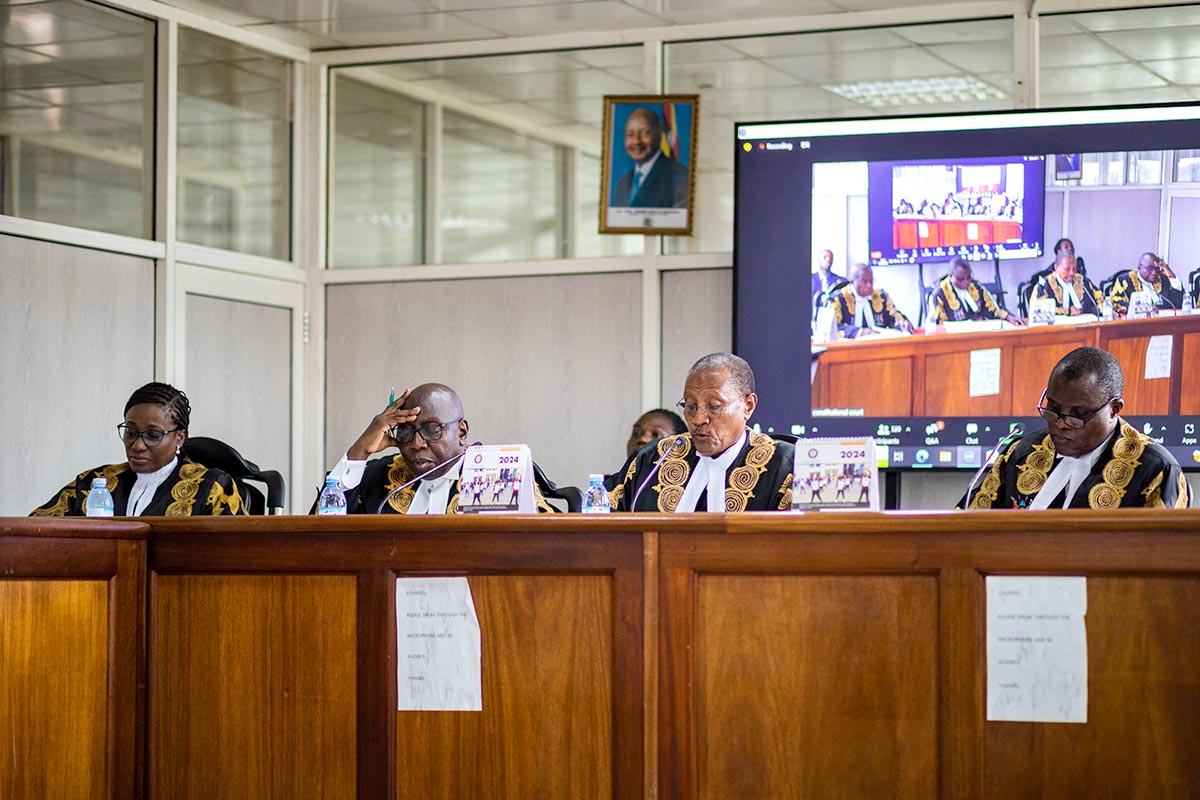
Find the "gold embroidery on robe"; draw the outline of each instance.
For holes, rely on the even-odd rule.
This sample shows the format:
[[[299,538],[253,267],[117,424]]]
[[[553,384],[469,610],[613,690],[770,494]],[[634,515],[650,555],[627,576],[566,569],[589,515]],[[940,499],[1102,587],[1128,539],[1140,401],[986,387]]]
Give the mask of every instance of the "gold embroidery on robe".
[[[673,455],[664,462],[658,473],[658,483],[653,487],[658,497],[658,508],[660,512],[673,512],[682,498],[690,472],[690,466],[684,458],[691,452],[692,441],[689,435],[683,440],[682,449],[677,445],[677,437],[664,438],[659,444],[657,450],[660,458],[673,444],[680,455]]]
[[[793,473],[788,473],[780,487],[781,496],[781,500],[778,506],[779,510],[791,510],[793,499],[793,491],[792,487],[794,478]]]
[[[236,484],[231,481],[231,493],[226,494],[220,483],[214,482],[209,494],[207,501],[213,516],[221,515],[225,507],[228,506],[232,515],[237,515],[241,512],[243,503]]]
[[[1017,468],[1019,473],[1016,483],[1016,490],[1023,495],[1036,495],[1044,485],[1053,466],[1055,453],[1051,437],[1047,434],[1042,442],[1033,446],[1033,452]]]
[[[1089,507],[1095,509],[1108,509],[1118,507],[1137,468],[1141,463],[1139,459],[1150,440],[1122,420],[1120,424],[1118,437],[1112,447],[1113,458],[1102,470],[1103,482],[1093,487],[1088,494]]]
[[[1177,495],[1174,508],[1188,508],[1189,498],[1189,488],[1187,479],[1185,474],[1181,471],[1178,477]]]
[[[54,505],[48,508],[43,508],[35,509],[30,516],[65,516],[70,508],[70,500],[76,496],[76,490],[74,486],[62,489]]]
[[[389,494],[398,487],[412,479],[413,474],[404,461],[402,455],[396,454],[393,458],[388,474],[388,482],[385,487],[385,491]],[[388,505],[400,514],[406,514],[415,496],[414,488],[410,486],[388,498]]]
[[[193,463],[186,463],[179,470],[180,480],[171,489],[171,496],[175,499],[166,509],[165,516],[190,516],[201,483],[207,471],[206,467]]]

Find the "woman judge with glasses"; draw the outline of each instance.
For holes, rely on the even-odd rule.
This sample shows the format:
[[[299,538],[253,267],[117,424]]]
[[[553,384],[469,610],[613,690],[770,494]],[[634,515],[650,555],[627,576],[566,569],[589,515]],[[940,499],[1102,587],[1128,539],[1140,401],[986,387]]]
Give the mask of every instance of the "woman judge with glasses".
[[[1004,450],[968,499],[970,508],[1072,509],[1129,507],[1188,508],[1191,490],[1179,465],[1169,452],[1119,416],[1123,406],[1124,377],[1119,363],[1109,352],[1093,347],[1080,347],[1067,354],[1054,366],[1036,409],[1048,426],[1021,437]]]
[[[459,395],[447,385],[429,383],[405,391],[376,416],[327,476],[338,479],[346,495],[348,513],[431,514],[457,513],[459,505],[461,457],[470,445],[468,438],[469,428]],[[399,447],[399,455],[368,460],[371,456],[390,447]],[[535,503],[540,511],[552,511],[535,485]]]
[[[94,478],[107,478],[107,486],[113,497],[115,516],[205,516],[247,514],[236,486],[228,474],[220,470],[207,468],[189,460],[185,452],[190,414],[190,403],[182,392],[165,383],[151,382],[136,390],[126,403],[124,421],[116,427],[125,448],[125,463],[102,466],[82,473],[47,502],[32,512],[31,516],[84,516],[86,499]]]

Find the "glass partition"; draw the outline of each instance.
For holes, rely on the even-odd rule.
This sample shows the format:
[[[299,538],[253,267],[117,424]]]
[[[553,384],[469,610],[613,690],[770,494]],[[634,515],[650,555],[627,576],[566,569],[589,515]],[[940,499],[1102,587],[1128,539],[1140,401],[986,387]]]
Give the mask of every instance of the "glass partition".
[[[177,234],[180,241],[281,259],[290,259],[292,64],[193,29],[179,29],[178,150],[178,207]]]
[[[92,4],[65,0],[51,3],[5,4],[0,20],[0,213],[142,238],[152,237],[153,91],[154,24],[145,19]]]

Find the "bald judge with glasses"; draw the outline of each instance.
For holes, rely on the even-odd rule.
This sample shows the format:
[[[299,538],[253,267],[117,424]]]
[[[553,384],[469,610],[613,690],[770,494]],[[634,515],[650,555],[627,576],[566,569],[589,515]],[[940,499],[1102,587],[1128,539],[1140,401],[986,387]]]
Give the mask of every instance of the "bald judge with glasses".
[[[730,353],[714,353],[701,358],[688,370],[679,407],[689,432],[651,442],[632,456],[620,474],[622,479],[610,494],[613,506],[617,511],[702,512],[733,512],[751,510],[790,510],[792,498],[793,445],[752,430],[746,425],[757,405],[753,372],[746,361]]]
[[[1180,466],[1168,451],[1122,419],[1124,375],[1115,357],[1100,348],[1080,347],[1067,354],[1054,366],[1036,409],[1048,426],[1022,437],[1006,448],[969,498],[969,508],[1037,509],[1143,507],[1187,508],[1190,504],[1190,490]]]
[[[436,514],[457,513],[459,504],[461,456],[469,446],[469,428],[460,398],[454,390],[442,384],[428,383],[404,392],[377,415],[327,476],[337,478],[346,494],[348,513]],[[400,448],[397,455],[368,460],[371,456],[391,447]],[[540,510],[551,510],[535,486],[535,500]]]

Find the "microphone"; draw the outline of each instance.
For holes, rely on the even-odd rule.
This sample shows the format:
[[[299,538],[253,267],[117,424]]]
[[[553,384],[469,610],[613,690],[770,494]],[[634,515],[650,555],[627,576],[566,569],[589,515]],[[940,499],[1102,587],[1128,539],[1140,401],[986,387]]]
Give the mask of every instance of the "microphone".
[[[659,470],[664,462],[677,447],[686,444],[687,438],[687,434],[679,434],[670,445],[656,461],[651,470],[638,487],[634,494],[630,507],[631,512],[636,510],[636,503],[642,492],[654,476]]]
[[[969,509],[971,501],[971,495],[983,474],[991,465],[1002,449],[1024,433],[1024,424],[1018,421],[1009,432],[1000,439],[988,454],[983,463],[974,475],[969,485],[964,502],[964,508]]]
[[[467,450],[466,448],[462,452],[436,465],[397,487],[387,494],[377,507],[375,514],[380,514],[390,499],[400,492],[412,486],[429,475],[440,470],[445,467],[451,465],[465,457]],[[468,447],[478,446],[482,445],[482,442],[476,441]]]

